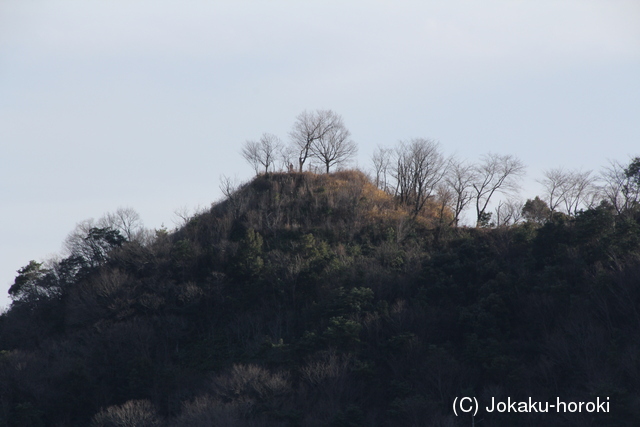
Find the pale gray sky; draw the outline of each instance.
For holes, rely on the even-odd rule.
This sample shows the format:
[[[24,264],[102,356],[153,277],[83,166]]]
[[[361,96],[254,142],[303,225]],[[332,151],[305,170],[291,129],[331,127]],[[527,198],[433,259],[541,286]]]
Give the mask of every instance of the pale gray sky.
[[[523,198],[536,196],[541,170],[556,167],[599,169],[611,158],[626,162],[629,155],[640,155],[640,4],[637,0],[331,1],[223,1],[109,0],[85,2],[77,0],[0,0],[0,305],[8,305],[6,293],[18,269],[32,259],[43,260],[60,251],[63,240],[78,222],[128,205],[139,212],[147,227],[172,226],[173,211],[181,207],[208,206],[220,197],[219,179],[222,174],[247,181],[253,173],[238,153],[242,143],[269,131],[285,139],[296,116],[305,109],[332,109],[342,115],[359,147],[358,166],[367,169],[374,147],[414,137],[437,138],[445,152],[474,160],[488,151],[519,156],[529,168]]]

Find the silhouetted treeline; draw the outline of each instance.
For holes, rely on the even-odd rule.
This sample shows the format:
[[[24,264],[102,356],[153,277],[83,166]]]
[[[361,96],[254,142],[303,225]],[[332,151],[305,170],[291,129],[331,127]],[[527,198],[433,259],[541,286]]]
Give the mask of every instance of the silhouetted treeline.
[[[134,213],[125,211],[96,222],[85,222],[67,239],[65,257],[46,263],[31,262],[21,269],[10,291],[14,303],[0,318],[0,426],[471,426],[471,416],[454,417],[451,404],[456,397],[473,396],[488,405],[491,399],[593,401],[598,397],[610,397],[610,413],[479,414],[475,421],[478,426],[544,425],[549,426],[599,425],[618,426],[640,425],[640,211],[637,202],[615,205],[606,202],[568,215],[532,204],[523,222],[508,227],[488,228],[451,227],[455,214],[428,198],[419,210],[373,185],[362,173],[353,171],[330,174],[267,173],[236,189],[227,188],[227,199],[187,219],[182,227],[172,232],[158,230],[152,235],[137,227]]]

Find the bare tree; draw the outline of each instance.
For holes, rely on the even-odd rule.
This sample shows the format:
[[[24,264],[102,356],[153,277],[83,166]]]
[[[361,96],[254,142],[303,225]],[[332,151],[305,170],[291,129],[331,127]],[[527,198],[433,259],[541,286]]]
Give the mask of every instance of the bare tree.
[[[130,400],[119,406],[111,406],[102,410],[93,416],[91,427],[114,426],[134,426],[155,427],[163,424],[156,410],[149,400]]]
[[[220,183],[219,187],[223,194],[226,198],[231,199],[238,190],[241,185],[236,177],[232,178],[225,175],[220,176]]]
[[[600,176],[604,184],[601,188],[604,196],[614,207],[619,214],[623,213],[636,206],[640,200],[640,182],[638,170],[640,163],[640,158],[635,158],[627,168],[617,161],[610,161],[610,165],[604,169]]]
[[[252,165],[257,175],[263,167],[265,173],[269,173],[269,167],[275,164],[276,161],[282,148],[282,145],[279,138],[272,134],[264,133],[259,141],[247,141],[241,151],[243,157]]]
[[[451,207],[455,198],[455,194],[451,187],[445,183],[441,181],[438,185],[436,189],[436,196],[439,203],[438,213],[439,221],[439,225],[441,226],[445,224],[445,220],[448,220],[449,226],[455,222],[455,218],[451,218],[449,221],[448,215],[451,211],[451,209],[446,209]]]
[[[452,225],[457,227],[459,223],[461,213],[473,198],[473,184],[476,179],[476,170],[474,165],[465,162],[454,158],[450,158],[447,168],[447,173],[445,176],[445,183],[451,189],[453,194],[451,206],[453,209],[453,216]]]
[[[121,235],[129,241],[139,240],[144,232],[143,224],[139,214],[132,207],[120,207],[113,213],[108,213],[98,221],[99,226],[104,227],[109,227],[120,232]]]
[[[560,168],[545,170],[543,174],[545,178],[537,182],[542,184],[544,188],[544,200],[549,208],[551,214],[556,211],[559,206],[561,206],[565,193],[570,187],[569,183],[570,179],[570,173],[567,172]]]
[[[520,200],[514,199],[510,199],[506,201],[500,201],[495,209],[495,226],[497,227],[510,225],[519,223],[523,217],[523,213],[522,212],[524,205]]]
[[[490,217],[491,213],[486,212],[489,203],[496,192],[508,195],[516,193],[519,188],[519,180],[525,175],[525,167],[520,160],[511,155],[501,155],[490,153],[483,157],[482,163],[476,166],[476,178],[473,184],[474,193],[473,197],[475,201],[477,218],[476,222],[476,226],[480,226]]]
[[[390,168],[391,162],[391,158],[393,151],[388,148],[384,148],[379,146],[372,156],[373,165],[374,165],[375,178],[375,182],[376,186],[384,191],[388,191],[388,173]]]
[[[563,199],[565,212],[570,215],[576,215],[580,207],[591,208],[592,206],[594,198],[593,196],[597,191],[595,184],[595,177],[591,176],[592,171],[581,172],[577,171],[571,173],[567,191],[565,191]]]
[[[69,257],[81,260],[84,265],[91,267],[96,267],[104,263],[107,259],[110,251],[116,247],[120,246],[126,239],[120,232],[120,231],[109,226],[102,227],[102,220],[97,222],[92,219],[88,219],[77,224],[75,229],[67,236],[64,243],[64,247]]]
[[[347,162],[357,154],[357,146],[350,138],[350,133],[344,125],[340,116],[337,116],[329,130],[323,134],[323,136],[313,141],[312,146],[313,155],[325,166],[325,172],[329,173],[330,167],[337,164],[341,164]]]
[[[177,228],[183,227],[187,225],[190,221],[200,215],[204,214],[208,210],[200,205],[194,208],[190,208],[184,205],[179,208],[173,211],[174,218],[172,218],[172,221]],[[222,183],[220,187],[222,190]]]
[[[297,118],[289,135],[293,146],[298,154],[298,161],[299,171],[302,172],[305,162],[315,156],[314,148],[314,144],[336,128],[345,127],[340,116],[330,110],[318,110],[314,112],[303,111]]]
[[[575,215],[580,207],[590,208],[597,199],[596,177],[591,175],[593,171],[564,171],[561,167],[544,171],[544,179],[539,182],[543,185],[545,192],[545,198],[551,214],[560,208],[565,213],[569,215]]]
[[[297,151],[294,147],[290,146],[284,146],[280,151],[280,170],[286,171],[290,173],[295,172],[296,169],[293,163],[297,163]]]
[[[395,152],[394,164],[392,174],[396,181],[396,194],[402,203],[413,207],[413,212],[416,216],[425,205],[427,201],[433,194],[446,172],[444,156],[439,152],[439,144],[434,141],[416,137],[407,143],[401,141]]]
[[[561,168],[557,168],[544,171],[544,179],[539,182],[543,185],[545,192],[545,198],[551,214],[560,208],[566,215],[575,215],[581,207],[590,208],[598,198],[597,189],[595,185],[596,177],[591,175],[591,171],[582,172],[578,171],[566,171]]]
[[[220,183],[219,187],[225,198],[224,201],[228,203],[233,218],[237,218],[242,210],[244,205],[246,202],[246,197],[243,197],[241,190],[242,185],[237,177],[232,178],[225,175],[220,176]]]

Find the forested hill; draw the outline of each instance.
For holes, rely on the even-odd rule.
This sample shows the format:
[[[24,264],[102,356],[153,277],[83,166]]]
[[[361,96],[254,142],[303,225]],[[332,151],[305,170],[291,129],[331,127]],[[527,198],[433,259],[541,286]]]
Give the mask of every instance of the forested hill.
[[[374,186],[362,173],[351,171],[332,174],[290,173],[264,174],[238,189],[227,188],[227,199],[188,219],[176,231],[156,230],[152,235],[136,229],[126,215],[78,228],[67,241],[68,255],[48,264],[32,262],[21,269],[10,291],[14,303],[0,318],[0,426],[472,426],[471,415],[454,416],[452,405],[456,397],[475,396],[485,408],[494,399],[590,402],[609,397],[608,413],[488,413],[481,409],[474,422],[479,426],[627,426],[640,424],[640,212],[635,205],[620,213],[606,203],[572,216],[556,214],[515,225],[493,228],[452,227],[450,211],[431,201],[418,212],[404,207],[397,199]]]

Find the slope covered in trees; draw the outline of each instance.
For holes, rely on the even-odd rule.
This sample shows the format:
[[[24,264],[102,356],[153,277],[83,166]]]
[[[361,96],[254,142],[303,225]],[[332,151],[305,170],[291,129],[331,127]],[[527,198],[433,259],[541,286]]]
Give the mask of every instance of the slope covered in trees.
[[[261,175],[206,211],[192,217],[172,233],[160,229],[152,236],[135,229],[128,215],[97,223],[86,223],[67,239],[68,256],[48,264],[30,263],[21,270],[10,292],[15,302],[0,319],[0,425],[15,426],[131,426],[469,426],[471,415],[454,416],[452,406],[455,397],[474,396],[487,406],[492,398],[505,399],[578,402],[610,397],[609,413],[479,413],[475,423],[486,426],[540,425],[553,426],[594,425],[625,426],[640,424],[640,286],[640,212],[635,204],[621,210],[607,203],[571,215],[551,214],[508,227],[470,228],[448,226],[455,213],[443,211],[430,201],[417,213],[355,171],[331,174],[277,173]]]

